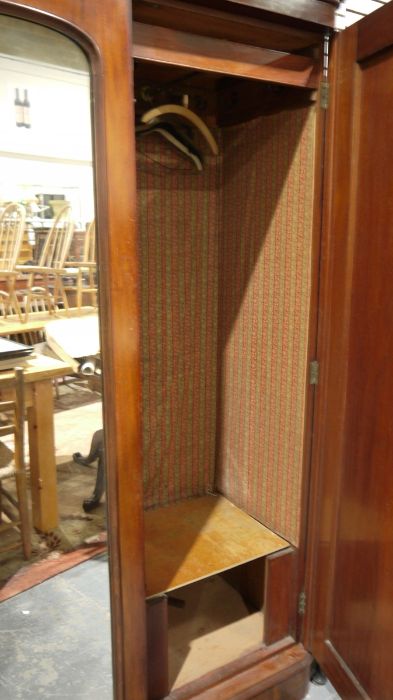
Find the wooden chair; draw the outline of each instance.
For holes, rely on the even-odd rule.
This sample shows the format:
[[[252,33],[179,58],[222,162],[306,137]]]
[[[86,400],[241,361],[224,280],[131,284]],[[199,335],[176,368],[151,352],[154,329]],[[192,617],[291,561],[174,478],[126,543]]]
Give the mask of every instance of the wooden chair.
[[[34,265],[23,265],[17,266],[18,271],[28,274],[27,287],[25,291],[25,319],[26,321],[31,310],[32,299],[44,299],[49,312],[53,313],[56,309],[59,297],[63,303],[64,307],[68,312],[69,306],[62,279],[65,273],[64,263],[68,255],[72,239],[74,227],[71,206],[67,203],[58,213],[48,234],[40,255],[38,263]]]
[[[24,555],[27,560],[31,555],[31,528],[29,515],[24,454],[24,420],[25,416],[24,395],[24,384],[23,369],[16,367],[14,378],[0,379],[0,413],[7,415],[7,424],[0,425],[0,436],[14,434],[14,465],[0,467],[0,534],[8,530],[17,530],[20,534]],[[20,541],[3,544],[0,538],[0,553],[20,547]],[[4,482],[14,477],[16,486],[16,497],[4,486]],[[11,390],[12,399],[7,399]],[[5,393],[7,400],[1,400]]]
[[[20,320],[22,320],[22,316],[20,307],[15,288],[16,280],[19,273],[16,267],[22,244],[25,224],[26,214],[25,207],[17,203],[11,203],[4,208],[0,218],[0,278],[4,279],[6,286],[6,290],[0,291],[0,297],[3,304],[5,318],[10,311],[19,315]]]
[[[77,308],[80,310],[82,306],[83,294],[90,294],[92,297],[92,306],[97,307],[97,276],[96,253],[96,240],[95,221],[93,220],[88,226],[86,232],[84,242],[82,257],[80,261],[65,261],[67,283],[63,285],[66,291],[75,291]]]

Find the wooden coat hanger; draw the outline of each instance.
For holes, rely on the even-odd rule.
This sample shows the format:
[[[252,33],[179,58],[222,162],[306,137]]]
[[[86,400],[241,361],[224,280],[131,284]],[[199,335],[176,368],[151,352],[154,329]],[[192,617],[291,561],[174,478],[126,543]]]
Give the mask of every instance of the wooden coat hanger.
[[[218,155],[218,145],[212,133],[203,120],[194,112],[187,107],[175,104],[166,104],[151,109],[143,114],[141,118],[141,121],[146,124],[166,114],[176,114],[188,120],[198,129],[209,145],[214,155]]]
[[[172,124],[158,120],[154,120],[146,125],[140,125],[136,127],[136,136],[142,136],[154,132],[158,132],[168,141],[172,144],[179,150],[190,158],[194,163],[199,171],[203,170],[202,160],[200,154],[186,138],[178,133]]]

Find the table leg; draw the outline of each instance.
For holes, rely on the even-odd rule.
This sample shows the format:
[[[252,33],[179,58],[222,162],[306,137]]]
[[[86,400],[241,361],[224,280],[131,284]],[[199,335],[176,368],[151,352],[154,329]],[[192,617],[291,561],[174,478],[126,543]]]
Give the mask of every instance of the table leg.
[[[51,379],[35,382],[32,388],[32,406],[27,409],[30,461],[33,524],[36,529],[43,532],[49,532],[58,526],[57,480],[55,455],[54,432],[53,392]]]

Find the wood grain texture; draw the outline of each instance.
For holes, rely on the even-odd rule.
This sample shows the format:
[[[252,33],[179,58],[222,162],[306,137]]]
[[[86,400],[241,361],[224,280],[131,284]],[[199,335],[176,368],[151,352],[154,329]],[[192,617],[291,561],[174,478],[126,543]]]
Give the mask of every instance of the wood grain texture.
[[[390,162],[393,145],[389,120],[393,106],[393,87],[386,77],[393,69],[393,31],[389,10],[384,16],[390,31],[390,49],[357,63],[358,31],[367,32],[369,17],[339,38],[334,55],[334,98],[327,132],[333,139],[327,153],[330,184],[330,199],[325,215],[325,256],[323,268],[322,324],[320,329],[321,391],[317,401],[317,439],[314,465],[319,483],[312,495],[311,531],[316,533],[312,544],[310,566],[314,555],[314,573],[309,569],[310,591],[315,593],[312,651],[330,673],[332,680],[343,697],[389,700],[393,683],[393,673],[388,650],[392,645],[392,556],[390,536],[393,526],[393,482],[391,468],[393,450],[390,402],[393,388],[390,361],[393,349],[392,263],[393,249],[390,236],[393,214],[390,192],[393,185]]]
[[[63,377],[72,372],[71,366],[64,362],[44,355],[34,355],[23,364],[24,374],[24,379],[25,383],[33,383],[47,379],[49,380]],[[13,371],[9,370],[1,370],[1,378],[5,380],[9,377],[13,377]]]
[[[255,696],[252,696],[252,700],[302,700],[305,698],[309,684],[309,667],[306,666],[286,680],[280,681],[276,683],[274,688],[270,688]]]
[[[270,645],[288,636],[295,636],[296,610],[298,596],[296,583],[297,563],[297,553],[291,548],[268,556],[266,562],[264,616],[264,643]]]
[[[290,52],[311,46],[318,43],[320,39],[319,33],[290,27],[240,15],[232,15],[228,12],[208,7],[202,7],[196,3],[185,3],[178,0],[159,0],[153,3],[148,3],[143,0],[137,0],[133,4],[133,19],[138,22],[166,27],[205,36],[219,38],[265,48]]]
[[[321,252],[323,263],[321,270],[320,309],[317,355],[320,362],[320,376],[315,405],[311,490],[311,502],[308,525],[310,535],[307,560],[306,585],[309,602],[305,623],[306,642],[318,658],[322,659],[324,647],[325,627],[328,623],[330,596],[328,582],[334,559],[329,548],[334,540],[341,454],[344,416],[345,412],[348,327],[352,262],[352,236],[347,236],[350,225],[350,210],[347,204],[351,197],[352,182],[351,177],[352,126],[351,111],[354,94],[353,75],[353,62],[356,56],[357,37],[355,28],[346,33],[346,43],[334,41],[330,77],[332,87],[331,106],[327,114],[327,121],[324,158],[325,162],[325,183],[322,216],[323,231]]]
[[[318,82],[316,63],[310,57],[271,50],[221,39],[214,39],[151,25],[134,22],[133,27],[134,34],[133,51],[134,58],[172,64],[217,73],[234,75],[261,80],[305,87],[316,87]]]
[[[358,42],[357,57],[359,61],[364,60],[391,46],[391,26],[393,23],[393,4],[387,2],[387,5],[381,8],[368,17],[366,21],[361,21],[357,27],[358,37]]]
[[[150,510],[145,513],[146,553],[146,595],[150,596],[174,589],[287,547],[288,543],[269,530],[224,498],[215,496],[206,496],[186,500],[161,508]]]
[[[53,389],[51,380],[46,380],[35,383],[33,393],[33,404],[27,408],[29,444],[29,457],[31,477],[31,485],[33,520],[33,525],[40,531],[49,532],[58,526],[57,475],[56,469],[53,416]]]
[[[143,574],[142,559],[142,512],[140,455],[139,372],[139,351],[135,220],[134,144],[132,140],[133,102],[130,47],[131,43],[131,26],[130,5],[127,0],[102,0],[98,2],[77,2],[70,0],[27,0],[22,3],[10,0],[0,0],[0,11],[57,29],[77,42],[87,54],[92,72],[94,144],[96,175],[98,254],[100,273],[101,344],[104,372],[104,411],[108,472],[109,531],[115,698],[143,699],[146,695],[145,653],[146,645]]]
[[[250,700],[254,699],[267,700],[302,700],[307,692],[310,662],[311,658],[301,645],[292,644],[286,649],[273,655],[263,655],[256,653],[243,657],[247,666],[239,670],[238,663],[234,662],[227,667],[229,674],[232,667],[232,676],[225,678],[221,673],[221,677],[211,674],[212,678],[216,677],[217,681],[210,684],[207,678],[174,691],[168,696],[168,700]]]
[[[146,606],[147,636],[147,654],[148,700],[161,700],[169,692],[168,669],[168,601],[166,596],[158,596],[147,601]]]
[[[330,1],[320,0],[198,0],[202,4],[207,4],[230,10],[249,14],[253,12],[253,16],[264,17],[278,21],[280,20],[293,26],[303,26],[303,22],[328,27],[334,27],[334,16],[335,6]]]
[[[384,56],[362,65],[355,105],[359,110],[359,146],[357,176],[355,225],[356,229],[349,351],[348,394],[343,470],[337,538],[336,574],[331,632],[331,642],[370,696],[379,700],[389,700],[393,686],[393,668],[388,650],[393,647],[393,555],[390,535],[393,531],[393,426],[391,404],[393,393],[393,377],[391,361],[393,352],[393,238],[389,234],[393,226],[393,210],[391,194],[393,188],[391,115],[393,111],[393,83],[385,77],[393,72],[393,27],[391,23],[391,48]]]
[[[228,570],[222,574],[222,577],[236,590],[240,593],[243,599],[248,605],[250,610],[262,610],[264,602],[264,587],[266,559],[265,558],[252,561],[238,567]]]

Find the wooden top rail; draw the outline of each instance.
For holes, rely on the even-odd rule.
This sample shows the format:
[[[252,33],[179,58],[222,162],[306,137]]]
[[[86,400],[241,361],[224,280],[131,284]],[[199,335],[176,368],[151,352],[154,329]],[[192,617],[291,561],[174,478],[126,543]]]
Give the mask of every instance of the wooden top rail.
[[[318,65],[312,57],[278,51],[221,39],[207,37],[166,28],[134,22],[133,27],[133,57],[138,59],[187,67],[200,70],[308,88],[318,88]]]

